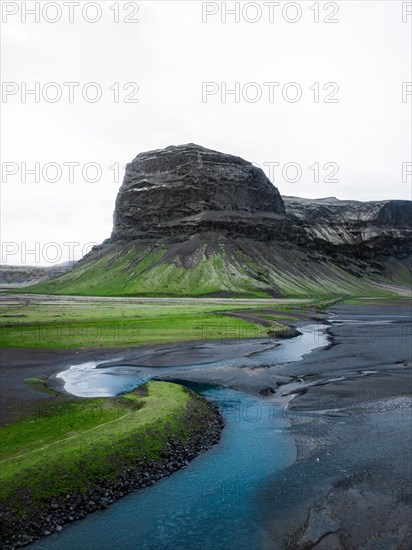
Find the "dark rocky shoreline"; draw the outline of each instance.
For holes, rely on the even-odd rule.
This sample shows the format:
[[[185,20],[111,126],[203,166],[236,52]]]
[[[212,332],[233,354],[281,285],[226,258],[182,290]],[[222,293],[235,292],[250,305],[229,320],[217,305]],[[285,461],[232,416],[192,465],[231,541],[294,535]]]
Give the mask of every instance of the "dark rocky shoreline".
[[[135,490],[153,485],[157,481],[184,467],[201,453],[206,451],[219,442],[224,423],[218,409],[204,398],[185,388],[196,402],[206,404],[209,414],[201,416],[188,411],[184,420],[191,429],[190,439],[184,444],[176,433],[170,436],[161,457],[157,460],[141,460],[137,465],[124,468],[114,480],[107,480],[83,494],[68,494],[62,499],[51,499],[49,503],[40,510],[32,509],[31,512],[19,517],[14,510],[0,504],[0,511],[1,536],[0,548],[10,550],[30,544],[37,539],[62,530],[64,525],[83,518],[95,511],[107,508],[112,503]]]

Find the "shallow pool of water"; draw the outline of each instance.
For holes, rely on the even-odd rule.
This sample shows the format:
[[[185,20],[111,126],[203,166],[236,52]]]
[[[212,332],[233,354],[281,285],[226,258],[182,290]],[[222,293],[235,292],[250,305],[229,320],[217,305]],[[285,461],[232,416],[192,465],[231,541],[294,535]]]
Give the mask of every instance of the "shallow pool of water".
[[[328,342],[325,325],[314,324],[300,327],[301,335],[291,339],[280,340],[278,345],[270,349],[258,352],[245,356],[235,357],[221,361],[169,367],[118,366],[112,367],[104,367],[104,363],[93,361],[72,366],[67,370],[56,376],[64,382],[64,389],[74,395],[81,397],[94,397],[112,396],[129,391],[147,381],[153,378],[162,379],[162,375],[177,376],[183,372],[187,375],[189,371],[205,368],[209,369],[227,367],[254,367],[266,365],[282,364],[301,360],[303,356],[320,347],[326,346]]]

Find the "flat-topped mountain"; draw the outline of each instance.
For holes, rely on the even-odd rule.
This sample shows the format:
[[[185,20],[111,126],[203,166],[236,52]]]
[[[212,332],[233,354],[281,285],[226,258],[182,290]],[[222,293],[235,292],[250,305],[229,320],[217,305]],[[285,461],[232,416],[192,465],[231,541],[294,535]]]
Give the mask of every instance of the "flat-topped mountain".
[[[229,226],[236,223],[240,232],[243,223],[252,220],[255,224],[285,215],[284,203],[278,191],[271,183],[261,169],[238,157],[217,152],[192,144],[140,153],[126,168],[124,180],[117,196],[114,215],[114,225],[111,240],[162,237],[192,234],[198,229],[217,223]]]
[[[68,272],[50,281],[31,287],[33,291],[66,294],[115,295],[174,295],[183,296],[228,295],[236,296],[381,295],[394,286],[410,287],[411,271],[412,202],[399,200],[363,202],[337,199],[333,197],[318,199],[282,197],[261,169],[238,157],[203,148],[194,143],[141,153],[127,166],[123,183],[116,199],[112,236],[95,248]]]

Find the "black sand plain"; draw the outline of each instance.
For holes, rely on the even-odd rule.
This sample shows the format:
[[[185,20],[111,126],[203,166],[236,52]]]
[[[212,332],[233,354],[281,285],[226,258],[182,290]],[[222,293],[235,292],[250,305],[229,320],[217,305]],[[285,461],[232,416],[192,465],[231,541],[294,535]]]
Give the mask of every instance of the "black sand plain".
[[[201,382],[211,382],[266,396],[269,401],[284,406],[283,414],[288,418],[297,447],[297,461],[273,480],[275,489],[269,502],[261,502],[265,510],[265,534],[261,549],[374,550],[408,550],[412,548],[412,429],[411,391],[412,387],[412,320],[410,302],[402,302],[331,306],[327,315],[329,343],[293,363],[266,365],[262,368],[240,367],[188,369],[178,378]],[[196,342],[115,350],[53,350],[6,348],[2,350],[0,373],[1,420],[4,424],[33,411],[38,404],[60,398],[36,390],[23,382],[25,378],[46,375],[53,384],[53,375],[73,364],[91,360],[120,362],[130,365],[171,366],[218,361],[252,354],[277,345],[273,340],[256,339],[244,341]]]

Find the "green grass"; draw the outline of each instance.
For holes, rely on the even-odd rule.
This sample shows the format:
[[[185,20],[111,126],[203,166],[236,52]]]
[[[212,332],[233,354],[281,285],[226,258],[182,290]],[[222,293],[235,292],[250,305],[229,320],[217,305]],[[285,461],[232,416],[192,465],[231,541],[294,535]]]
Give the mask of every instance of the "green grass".
[[[268,307],[266,305],[252,302],[240,304],[234,300],[231,304],[204,301],[175,303],[164,301],[118,301],[108,305],[106,301],[95,299],[88,301],[77,300],[67,301],[63,298],[57,298],[51,301],[35,298],[26,306],[24,300],[10,298],[9,302],[5,299],[0,310],[1,340],[2,346],[44,348],[84,348],[117,347],[132,345],[197,340],[217,340],[221,339],[261,337],[266,335],[268,328],[258,323],[252,323],[224,314],[231,311]],[[272,321],[272,330],[283,330],[282,315],[266,314],[262,319]],[[289,305],[285,305],[286,300],[279,300],[280,307],[291,307],[308,301],[294,301]],[[9,317],[17,311],[24,317]]]
[[[140,460],[156,460],[164,453],[166,441],[175,434],[185,441],[191,433],[187,415],[194,398],[179,385],[165,382],[148,382],[146,396],[136,391],[119,398],[80,399],[49,405],[40,414],[1,429],[0,466],[0,500],[23,510],[28,501],[32,504],[44,502],[53,497],[63,497],[68,493],[82,493],[105,480],[114,479],[123,468],[137,465]],[[203,403],[199,402],[195,413],[201,415]]]
[[[189,254],[182,243],[180,251],[170,249],[170,245],[145,247],[134,242],[117,242],[91,253],[68,272],[54,279],[29,287],[22,288],[18,292],[90,296],[189,296],[198,297],[221,293],[234,296],[245,296],[261,298],[277,295],[294,298],[302,297],[357,296],[391,296],[392,292],[373,285],[371,280],[355,276],[328,261],[309,261],[292,253],[272,250],[273,244],[267,243],[259,247],[253,246],[246,240],[242,244],[226,246],[206,241],[199,244]],[[402,281],[407,278],[408,268],[399,266],[398,270]]]
[[[48,348],[52,349],[67,348],[119,348],[129,346],[173,342],[235,339],[265,337],[269,331],[281,333],[285,328],[285,322],[294,322],[300,318],[296,315],[299,311],[311,309],[324,312],[327,307],[343,299],[349,300],[353,303],[375,303],[384,298],[338,298],[321,296],[309,299],[238,300],[234,299],[156,299],[132,298],[115,299],[47,297],[33,296],[28,300],[20,296],[4,295],[0,312],[0,344],[5,347]],[[240,312],[247,317],[255,318],[255,323],[228,314],[232,312]],[[42,389],[41,382],[30,381],[31,385],[37,385],[37,389]]]
[[[160,248],[154,251],[146,252],[135,247],[126,249],[125,254],[109,253],[90,262],[76,266],[74,270],[55,279],[24,289],[30,292],[80,295],[119,296],[203,296],[222,291],[238,294],[265,298],[268,294],[263,284],[261,289],[240,266],[230,265],[226,263],[222,252],[213,254],[207,257],[201,252],[194,266],[186,267],[177,260],[170,262],[161,262],[162,257],[166,254],[166,249]]]
[[[359,297],[344,299],[342,303],[350,305],[374,305],[378,306],[392,304],[390,303],[397,304],[411,304],[411,298],[407,297],[399,296],[388,298]]]
[[[267,312],[263,310],[256,313],[258,317],[269,321],[273,321],[274,317],[274,314],[270,312]],[[289,315],[285,313],[279,316],[279,319],[290,321],[299,321],[299,317],[293,316],[294,315]]]
[[[38,376],[40,377],[35,377],[25,378],[24,382],[38,391],[52,395],[58,396],[59,394],[47,386],[47,377],[45,376]]]

